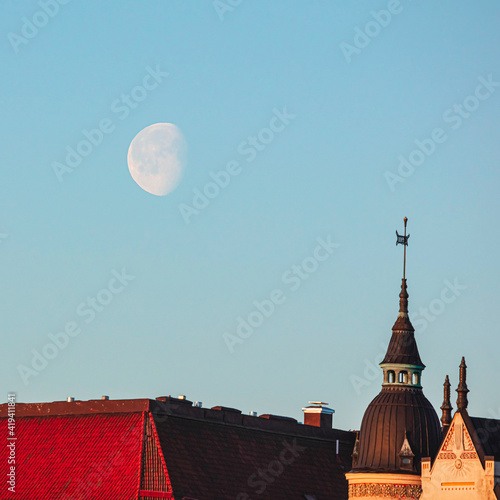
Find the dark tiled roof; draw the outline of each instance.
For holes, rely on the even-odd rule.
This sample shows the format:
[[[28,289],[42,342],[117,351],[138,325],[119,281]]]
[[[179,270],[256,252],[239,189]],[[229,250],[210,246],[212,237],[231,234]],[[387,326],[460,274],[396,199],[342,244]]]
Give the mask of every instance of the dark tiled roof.
[[[172,492],[174,500],[189,498],[196,500],[248,500],[253,497],[304,500],[304,494],[318,499],[347,500],[347,482],[343,473],[351,468],[351,455],[354,443],[355,433],[297,424],[293,419],[283,419],[269,415],[265,418],[252,417],[230,409],[209,409],[192,407],[190,401],[159,397],[159,401],[151,400],[64,402],[16,405],[16,427],[18,460],[16,498],[44,500],[77,498],[100,499],[150,499],[146,492]],[[6,446],[0,449],[0,460],[7,463]],[[0,404],[0,419],[6,419],[7,407]],[[337,439],[340,445],[339,456],[335,453]]]
[[[164,419],[160,416],[156,426],[175,498],[190,497],[198,499],[236,499],[241,500],[259,497],[263,498],[304,500],[304,494],[315,495],[319,498],[338,499],[348,499],[347,484],[335,450],[335,443],[328,439],[313,439],[303,436],[277,432],[267,432],[262,429],[244,427],[170,416]],[[353,443],[347,446],[343,443],[342,450],[348,471]]]
[[[436,413],[430,402],[426,398],[421,389],[416,389],[389,387],[384,387],[380,393],[369,405],[364,415],[359,436],[358,460],[353,472],[400,472],[399,454],[406,435],[415,457],[414,462],[414,473],[420,473],[420,461],[422,457],[434,457],[437,452],[441,442],[441,433],[439,421]]]
[[[475,417],[469,417],[473,427],[471,431],[471,436],[476,446],[480,444],[485,457],[494,457],[495,461],[500,461],[500,420]]]

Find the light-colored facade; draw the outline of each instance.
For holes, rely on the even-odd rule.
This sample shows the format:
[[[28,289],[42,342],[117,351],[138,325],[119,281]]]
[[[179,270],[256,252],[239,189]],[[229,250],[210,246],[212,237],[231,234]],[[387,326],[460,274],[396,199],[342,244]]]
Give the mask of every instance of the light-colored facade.
[[[473,424],[466,411],[456,412],[436,458],[432,466],[430,459],[422,460],[422,488],[423,492],[421,500],[498,500],[500,496],[500,461],[495,461],[494,456],[484,456],[480,441],[483,433],[479,433],[473,428]],[[497,429],[492,428],[491,432],[499,434],[500,432],[500,421],[492,421],[499,424]],[[484,434],[484,438],[498,440],[498,436]]]
[[[349,500],[391,500],[404,498],[410,500],[417,500],[421,498],[422,493],[421,480],[420,476],[407,474],[359,473],[347,473],[346,477],[349,483]]]

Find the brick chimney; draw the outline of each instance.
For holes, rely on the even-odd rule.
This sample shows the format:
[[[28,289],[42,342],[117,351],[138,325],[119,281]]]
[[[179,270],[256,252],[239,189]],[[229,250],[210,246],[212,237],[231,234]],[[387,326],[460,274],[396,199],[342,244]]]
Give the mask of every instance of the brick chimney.
[[[327,403],[322,402],[310,401],[309,406],[301,408],[304,413],[304,424],[307,425],[314,426],[327,429],[332,429],[333,423],[333,415],[335,410],[326,407]]]

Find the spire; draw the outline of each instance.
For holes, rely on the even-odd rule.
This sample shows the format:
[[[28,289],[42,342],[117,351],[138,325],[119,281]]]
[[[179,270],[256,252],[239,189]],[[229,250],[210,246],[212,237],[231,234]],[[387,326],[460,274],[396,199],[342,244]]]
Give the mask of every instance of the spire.
[[[404,248],[403,269],[403,275],[401,287],[401,291],[399,295],[399,313],[395,324],[392,331],[397,330],[415,331],[408,316],[408,302],[407,281],[405,276],[406,270],[406,248],[408,245],[409,234],[406,234],[407,224],[408,219],[405,216],[404,221],[404,235],[399,235],[396,230],[397,240],[396,245],[402,244]]]
[[[399,296],[400,298],[400,307],[399,311],[400,315],[407,316],[408,314],[408,298],[409,296],[407,290],[407,280],[403,278],[402,281],[401,292]]]
[[[451,413],[453,408],[451,404],[450,397],[450,389],[451,383],[450,385],[448,374],[446,377],[444,384],[444,399],[441,407],[440,408],[442,411],[442,415],[441,419],[443,436],[447,433],[452,420],[452,416]]]
[[[382,364],[394,363],[399,364],[404,364],[416,366],[425,367],[420,358],[414,335],[414,328],[410,320],[408,312],[408,300],[407,281],[405,276],[406,268],[406,248],[410,234],[406,234],[407,223],[408,219],[404,217],[404,235],[400,235],[396,230],[397,240],[396,245],[400,244],[404,245],[403,276],[399,298],[399,312],[395,323],[392,329],[393,333],[388,348],[387,352]]]
[[[455,391],[458,393],[457,402],[457,411],[466,410],[468,406],[468,401],[467,394],[469,391],[466,383],[467,367],[463,356],[460,366],[459,373],[459,382],[458,387]]]
[[[408,313],[408,299],[409,295],[407,291],[407,286],[406,279],[402,279],[401,291],[399,295],[399,311],[398,316],[395,323],[392,328],[393,332],[398,331],[411,332],[413,335],[414,328],[410,320]]]

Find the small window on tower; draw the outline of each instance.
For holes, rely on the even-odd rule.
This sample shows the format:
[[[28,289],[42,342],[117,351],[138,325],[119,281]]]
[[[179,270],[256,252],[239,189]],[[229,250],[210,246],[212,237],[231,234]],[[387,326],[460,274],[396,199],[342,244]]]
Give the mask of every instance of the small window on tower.
[[[388,371],[388,382],[390,383],[394,383],[395,381],[395,372],[391,370],[392,371]]]

